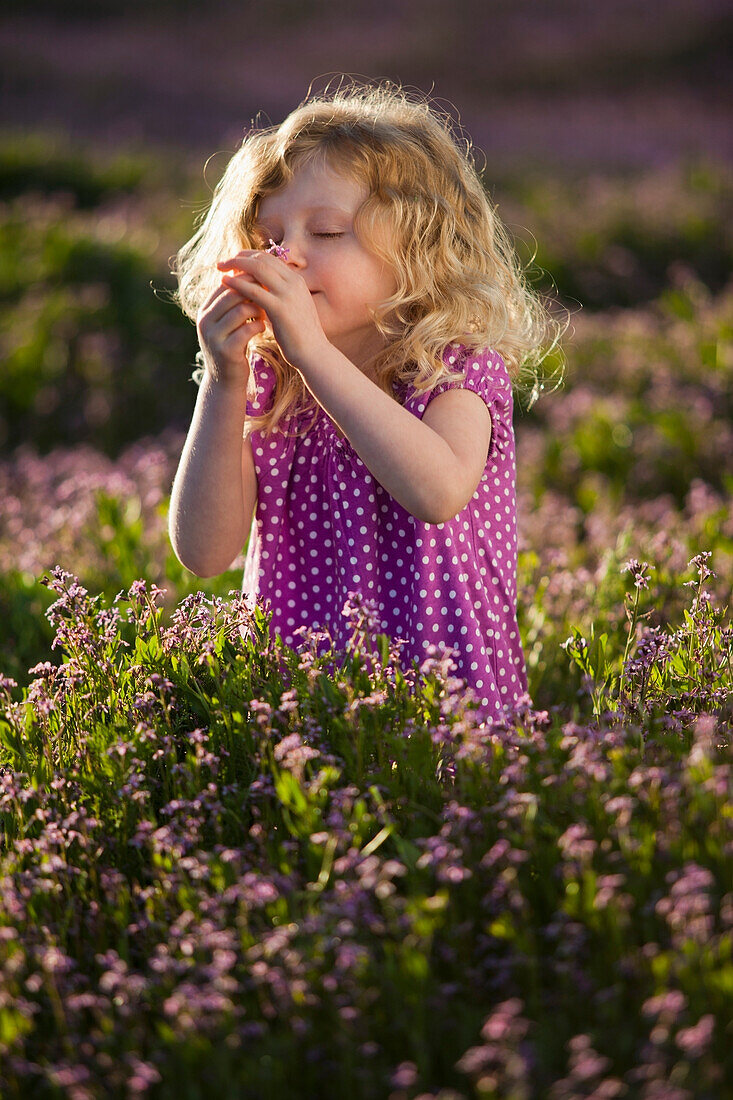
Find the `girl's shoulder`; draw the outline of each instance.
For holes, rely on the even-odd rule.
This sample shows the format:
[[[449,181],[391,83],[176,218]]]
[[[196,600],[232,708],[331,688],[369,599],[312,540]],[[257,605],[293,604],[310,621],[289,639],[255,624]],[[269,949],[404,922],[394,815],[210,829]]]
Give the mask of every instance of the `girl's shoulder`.
[[[443,367],[430,378],[405,384],[403,388],[404,404],[415,408],[420,414],[436,396],[453,388],[464,388],[474,390],[490,404],[511,402],[512,385],[504,359],[496,350],[488,347],[473,349],[460,342],[456,341],[446,346],[442,354]]]
[[[493,379],[497,385],[504,384],[511,385],[505,361],[499,352],[489,347],[471,348],[460,342],[453,342],[446,347],[443,353],[443,362],[446,368],[452,372],[459,371],[467,378],[479,375],[487,375]]]

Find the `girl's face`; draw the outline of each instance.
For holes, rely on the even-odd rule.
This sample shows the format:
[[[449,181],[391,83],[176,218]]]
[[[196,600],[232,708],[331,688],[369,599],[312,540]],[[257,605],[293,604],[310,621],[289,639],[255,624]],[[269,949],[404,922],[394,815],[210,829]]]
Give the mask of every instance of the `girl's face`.
[[[356,212],[369,193],[365,187],[347,178],[326,165],[304,164],[296,169],[293,178],[277,191],[265,196],[260,202],[257,229],[266,242],[269,238],[290,250],[285,262],[301,274],[312,296],[325,334],[330,341],[358,366],[383,346],[383,340],[370,318],[368,309],[394,293],[397,287],[396,279],[386,264],[365,248],[356,237],[353,223]]]

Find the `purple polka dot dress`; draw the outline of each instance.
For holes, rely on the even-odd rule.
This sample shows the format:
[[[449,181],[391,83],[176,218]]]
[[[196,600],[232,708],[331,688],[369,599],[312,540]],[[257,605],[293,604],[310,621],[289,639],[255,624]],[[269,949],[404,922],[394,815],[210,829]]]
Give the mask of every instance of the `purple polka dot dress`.
[[[377,631],[402,640],[401,660],[404,670],[428,657],[427,647],[442,642],[455,649],[456,675],[472,687],[482,717],[501,717],[503,705],[512,705],[528,688],[516,613],[517,525],[515,482],[516,474],[511,383],[502,357],[493,350],[468,353],[461,344],[450,344],[442,357],[452,371],[465,371],[465,381],[442,382],[429,393],[417,394],[409,384],[395,391],[404,407],[420,419],[435,396],[455,386],[471,389],[485,401],[492,414],[492,436],[485,469],[474,496],[454,519],[431,525],[411,516],[376,480],[322,408],[308,432],[297,438],[292,429],[300,424],[294,417],[268,438],[253,430],[251,441],[258,482],[258,499],[246,556],[242,590],[252,605],[258,598],[273,611],[270,630],[292,648],[300,644],[299,626],[328,630],[338,648],[345,648],[348,624],[342,612],[350,591],[358,591],[375,602],[382,622]],[[252,364],[258,393],[247,405],[248,416],[265,412],[276,380],[271,367],[258,357]]]

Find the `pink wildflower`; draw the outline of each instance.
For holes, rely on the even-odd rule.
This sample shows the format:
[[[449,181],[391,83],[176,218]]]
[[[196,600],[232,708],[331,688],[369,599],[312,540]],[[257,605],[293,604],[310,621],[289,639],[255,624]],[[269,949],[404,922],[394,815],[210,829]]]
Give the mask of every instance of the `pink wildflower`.
[[[269,240],[270,247],[265,250],[268,254],[273,254],[284,260],[286,260],[290,250],[278,244],[271,238]]]
[[[622,572],[630,572],[633,576],[635,587],[640,588],[649,588],[648,578],[645,573],[649,568],[648,562],[640,562],[635,559],[631,559],[622,566]]]

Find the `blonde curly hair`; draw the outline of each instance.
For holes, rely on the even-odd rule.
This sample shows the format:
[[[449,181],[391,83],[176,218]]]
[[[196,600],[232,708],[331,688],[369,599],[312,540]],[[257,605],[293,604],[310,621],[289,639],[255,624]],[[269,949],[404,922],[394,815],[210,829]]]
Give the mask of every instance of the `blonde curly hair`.
[[[552,353],[562,375],[562,355],[559,350],[560,325],[527,281],[509,235],[485,191],[473,161],[470,140],[461,148],[451,133],[451,121],[420,95],[410,95],[390,81],[362,85],[352,82],[331,92],[308,97],[278,126],[249,130],[228,164],[197,231],[177,253],[173,270],[179,282],[174,298],[192,321],[221,280],[215,263],[244,249],[265,247],[256,230],[260,201],[286,184],[301,164],[324,164],[368,188],[368,196],[357,211],[353,228],[362,245],[391,266],[398,283],[396,293],[373,309],[374,323],[385,344],[364,367],[382,390],[394,398],[393,383],[410,383],[421,393],[446,380],[462,380],[463,372],[450,371],[442,359],[447,344],[461,342],[467,349],[494,348],[503,357],[516,392],[531,405],[544,386],[542,365]],[[266,414],[247,420],[247,431],[273,432],[283,418],[319,408],[300,374],[282,358],[271,332],[253,337],[248,348],[250,364],[257,355],[271,365],[276,375],[273,400]],[[250,394],[255,395],[255,380],[250,375]]]

